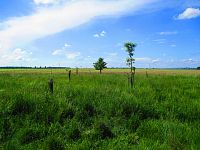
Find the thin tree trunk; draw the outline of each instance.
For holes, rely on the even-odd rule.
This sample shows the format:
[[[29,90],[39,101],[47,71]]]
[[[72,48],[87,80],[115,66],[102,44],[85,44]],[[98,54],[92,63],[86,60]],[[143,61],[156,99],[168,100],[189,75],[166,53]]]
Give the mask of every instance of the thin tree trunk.
[[[132,66],[132,57],[130,57],[131,59],[131,74],[133,69]]]
[[[100,75],[101,73],[101,68],[100,70]]]
[[[134,75],[135,74],[131,73],[131,88],[133,88],[134,82]]]

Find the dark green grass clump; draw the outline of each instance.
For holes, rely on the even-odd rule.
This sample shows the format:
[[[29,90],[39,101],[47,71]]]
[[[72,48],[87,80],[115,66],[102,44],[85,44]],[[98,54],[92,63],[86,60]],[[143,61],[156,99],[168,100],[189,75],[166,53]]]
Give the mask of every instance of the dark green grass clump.
[[[75,113],[73,109],[71,108],[65,110],[61,113],[59,122],[62,124],[66,121],[66,120],[71,119],[75,116]]]
[[[199,77],[195,76],[189,76],[149,75],[148,78],[144,75],[136,75],[135,82],[135,86],[132,90],[128,85],[126,75],[103,75],[94,74],[86,75],[73,75],[69,84],[65,74],[53,75],[54,83],[54,93],[50,95],[48,87],[49,75],[41,74],[17,74],[16,71],[15,75],[9,74],[0,74],[0,149],[56,149],[60,150],[69,149],[200,149],[200,94]]]
[[[11,109],[12,116],[13,115],[23,115],[32,113],[35,109],[35,104],[31,101],[26,100],[22,99],[16,99],[16,100],[13,105]]]
[[[102,139],[113,138],[114,136],[114,135],[109,127],[104,123],[99,123],[99,126],[98,124],[96,131],[97,129],[96,133],[97,131],[97,136],[98,136]]]
[[[48,141],[47,139],[46,149],[53,150],[64,150],[65,149],[63,144],[61,140],[62,139],[57,138],[53,138],[51,137]]]

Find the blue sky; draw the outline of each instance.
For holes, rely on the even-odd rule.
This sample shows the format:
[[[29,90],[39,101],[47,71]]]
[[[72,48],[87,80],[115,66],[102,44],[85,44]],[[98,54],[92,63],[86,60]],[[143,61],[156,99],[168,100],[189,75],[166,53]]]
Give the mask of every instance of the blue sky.
[[[0,66],[58,66],[81,67],[92,67],[94,62],[100,57],[103,57],[108,64],[108,67],[127,67],[125,62],[127,55],[123,47],[125,42],[130,41],[137,43],[134,56],[136,59],[135,67],[142,67],[174,68],[179,67],[195,67],[200,66],[200,0],[142,0],[139,1],[135,0],[8,0],[0,0]]]

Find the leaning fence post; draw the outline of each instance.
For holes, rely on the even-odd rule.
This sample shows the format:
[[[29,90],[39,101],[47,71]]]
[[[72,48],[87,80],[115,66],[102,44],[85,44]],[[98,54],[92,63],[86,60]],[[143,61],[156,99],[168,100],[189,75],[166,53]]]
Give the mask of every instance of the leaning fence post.
[[[52,95],[53,93],[53,79],[50,79],[48,83],[49,87],[49,90]]]
[[[69,82],[71,79],[71,70],[69,70],[68,74]]]
[[[146,76],[148,79],[148,73],[146,69]]]

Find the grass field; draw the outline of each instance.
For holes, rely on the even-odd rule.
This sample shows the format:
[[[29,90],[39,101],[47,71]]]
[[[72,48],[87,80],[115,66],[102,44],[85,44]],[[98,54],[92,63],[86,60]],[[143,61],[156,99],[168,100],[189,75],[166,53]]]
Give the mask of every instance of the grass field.
[[[200,70],[187,70],[182,69],[178,70],[168,69],[137,69],[136,72],[138,74],[146,74],[146,71],[148,74],[161,75],[200,75]],[[67,73],[65,69],[28,69],[0,69],[0,74],[16,74],[14,73],[21,74],[51,74],[51,72],[54,74],[65,74]],[[104,69],[103,72],[105,74],[126,74],[131,71],[129,70],[131,69]],[[99,73],[99,71],[92,68],[80,68],[82,69],[78,69],[78,71],[80,74],[84,74]],[[76,69],[69,69],[73,72],[72,73],[76,74]]]
[[[81,69],[78,75],[75,74],[75,70],[72,70],[72,78],[69,83],[67,74],[65,70],[52,70],[53,74],[51,76],[51,70],[46,69],[12,70],[1,69],[0,72],[0,149],[34,149],[107,149],[148,149],[152,150],[157,149],[192,149],[196,150],[200,149],[200,72],[193,70],[147,70],[148,76],[145,69],[136,70],[135,85],[132,90],[128,84],[127,75],[128,70],[122,69],[103,70],[103,74],[99,75],[98,72],[90,69]],[[54,94],[49,93],[48,82],[50,78],[54,78]]]

